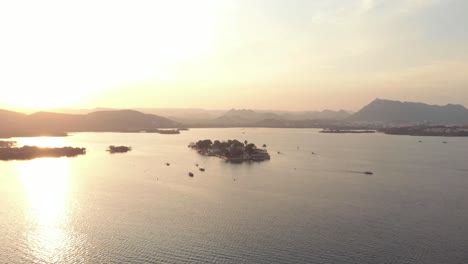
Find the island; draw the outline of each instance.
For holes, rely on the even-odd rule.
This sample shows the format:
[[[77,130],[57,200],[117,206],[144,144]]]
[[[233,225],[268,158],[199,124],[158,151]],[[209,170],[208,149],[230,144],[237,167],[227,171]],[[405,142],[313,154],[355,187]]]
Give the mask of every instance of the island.
[[[9,160],[29,160],[37,158],[46,157],[73,157],[86,154],[86,149],[84,148],[65,147],[59,148],[44,148],[33,146],[14,147],[14,144],[6,147],[0,147],[0,160],[8,161]]]
[[[181,129],[149,129],[145,130],[146,133],[150,133],[167,134],[180,134]]]
[[[189,144],[189,147],[197,151],[199,154],[207,156],[215,156],[223,159],[229,162],[240,163],[247,161],[263,161],[270,160],[270,156],[267,150],[257,148],[255,144],[246,141],[243,143],[237,140],[233,140],[221,141],[217,140],[213,141],[208,139],[204,140],[199,140],[198,142]]]
[[[124,153],[128,152],[132,150],[132,148],[127,146],[116,146],[112,145],[106,150],[112,154],[117,153]]]
[[[349,129],[344,130],[340,129],[324,129],[319,132],[321,133],[326,133],[343,134],[361,134],[372,133],[376,133],[376,131],[374,130],[369,130]]]

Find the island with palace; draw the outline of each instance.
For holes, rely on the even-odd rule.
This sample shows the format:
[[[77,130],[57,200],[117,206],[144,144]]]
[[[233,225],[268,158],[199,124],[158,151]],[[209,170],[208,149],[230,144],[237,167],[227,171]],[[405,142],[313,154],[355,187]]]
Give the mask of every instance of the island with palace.
[[[223,159],[227,161],[232,162],[239,163],[247,161],[263,161],[270,160],[270,156],[266,149],[257,148],[255,144],[244,141],[244,143],[237,140],[230,140],[224,141],[205,139],[207,140],[199,140],[198,142],[189,144],[189,147],[197,151],[199,154],[207,156],[215,156]]]

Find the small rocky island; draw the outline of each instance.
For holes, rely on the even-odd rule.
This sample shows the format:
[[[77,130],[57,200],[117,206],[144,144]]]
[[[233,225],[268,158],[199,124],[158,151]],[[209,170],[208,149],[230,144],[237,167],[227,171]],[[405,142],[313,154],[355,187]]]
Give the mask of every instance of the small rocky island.
[[[255,144],[246,141],[243,143],[237,140],[231,140],[223,141],[215,140],[214,142],[208,139],[204,140],[201,140],[195,143],[191,143],[189,147],[198,151],[199,154],[207,156],[215,156],[223,159],[227,161],[232,162],[239,163],[247,161],[261,161],[270,160],[270,155],[265,149],[261,149],[257,148]]]
[[[7,141],[0,141],[0,160],[8,161],[9,160],[29,160],[37,158],[46,157],[73,157],[86,154],[86,149],[84,148],[65,147],[59,148],[43,148],[35,146],[31,146],[15,147],[17,142]]]
[[[116,146],[112,145],[106,150],[112,154],[117,153],[124,153],[128,152],[132,150],[132,148],[127,146]]]

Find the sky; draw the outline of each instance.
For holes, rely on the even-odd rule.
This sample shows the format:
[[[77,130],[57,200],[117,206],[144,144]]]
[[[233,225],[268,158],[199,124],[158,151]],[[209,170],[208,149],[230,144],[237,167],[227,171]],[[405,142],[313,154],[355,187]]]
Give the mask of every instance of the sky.
[[[358,109],[376,98],[424,102],[434,104],[458,103],[468,106],[468,1],[464,0],[219,0],[86,1],[18,1],[0,0],[0,108],[15,110],[60,108],[88,108],[101,107],[134,108],[138,107],[227,109],[238,108],[289,110]]]

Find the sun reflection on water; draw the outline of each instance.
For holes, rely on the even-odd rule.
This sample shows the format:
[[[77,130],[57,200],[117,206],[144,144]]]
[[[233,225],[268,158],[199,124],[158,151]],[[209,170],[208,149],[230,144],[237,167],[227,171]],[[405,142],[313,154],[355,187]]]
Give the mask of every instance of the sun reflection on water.
[[[30,226],[28,236],[28,241],[30,249],[35,257],[37,257],[40,261],[48,263],[60,261],[66,253],[71,245],[72,240],[70,236],[68,226],[70,221],[69,214],[70,173],[69,160],[63,159],[38,159],[26,162],[18,163],[18,171],[24,188],[26,201],[27,215],[29,216]]]
[[[28,138],[21,138],[17,140],[15,138],[15,141],[17,141],[19,145],[25,145],[41,147],[64,147],[66,142],[65,137],[32,137]]]

